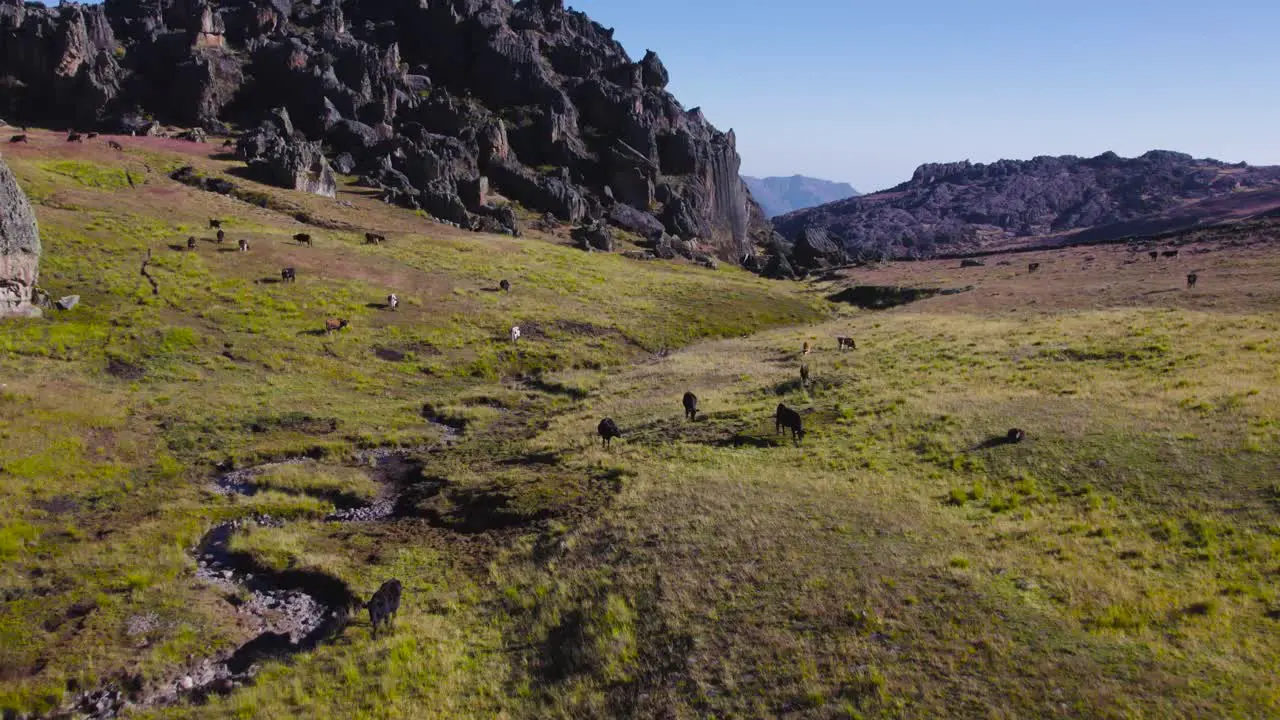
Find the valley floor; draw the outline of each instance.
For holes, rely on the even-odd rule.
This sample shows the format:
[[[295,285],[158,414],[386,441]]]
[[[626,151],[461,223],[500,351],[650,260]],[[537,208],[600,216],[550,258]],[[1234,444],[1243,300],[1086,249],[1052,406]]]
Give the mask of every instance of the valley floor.
[[[191,161],[206,173],[226,173],[232,164],[159,141],[128,149],[125,161],[47,142],[5,155],[35,203],[47,249],[41,279],[54,295],[80,292],[82,306],[38,321],[0,324],[0,676],[0,708],[46,715],[105,685],[142,698],[180,688],[204,659],[225,657],[287,616],[298,595],[262,612],[262,583],[289,584],[331,604],[366,599],[387,577],[406,587],[395,631],[374,636],[363,613],[312,649],[261,662],[256,677],[205,697],[132,709],[138,717],[673,717],[1276,717],[1280,706],[1280,244],[1271,236],[1239,248],[1191,242],[1176,259],[1154,261],[1121,247],[1052,251],[970,269],[942,261],[850,270],[806,285],[768,282],[745,274],[581,253],[539,233],[523,240],[457,233],[344,190],[343,230],[318,231],[315,251],[289,243],[302,227],[288,215],[175,185],[159,169]],[[879,312],[838,306],[823,299],[849,285],[971,288]],[[228,218],[228,234],[251,236],[250,254],[171,250],[212,215]],[[773,412],[779,401],[801,412],[807,433],[800,445],[775,432]],[[194,548],[211,529],[233,519],[215,574]],[[136,271],[146,247],[156,253],[161,294],[155,298]],[[380,473],[376,449],[404,448],[408,467]],[[251,186],[323,218],[323,202]],[[595,424],[613,417],[624,436],[601,448]],[[699,395],[702,415],[685,421],[679,399],[687,389]],[[316,331],[328,316],[353,318],[352,327],[331,336]],[[267,282],[286,261],[300,269],[295,286]],[[388,245],[364,247],[358,227],[389,231]],[[129,191],[116,173],[131,162],[144,183]],[[392,290],[404,301],[397,314],[376,306]],[[854,336],[857,350],[837,352],[834,336]],[[517,348],[504,335],[512,323],[527,329]],[[1027,434],[1020,444],[998,442],[1014,426]],[[513,279],[511,295],[493,291],[499,276]]]

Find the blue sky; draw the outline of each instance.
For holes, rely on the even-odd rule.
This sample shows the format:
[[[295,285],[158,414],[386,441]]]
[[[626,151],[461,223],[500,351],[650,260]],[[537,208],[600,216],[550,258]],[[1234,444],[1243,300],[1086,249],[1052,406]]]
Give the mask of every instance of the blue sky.
[[[735,129],[745,175],[803,174],[849,182],[866,192],[905,181],[920,163],[969,159],[975,162],[1049,154],[1095,155],[1110,149],[1128,157],[1156,148],[1255,164],[1280,164],[1280,3],[1275,0],[1109,0],[568,0],[568,4],[616,30],[615,36],[636,60],[650,47],[658,52],[672,75],[670,89],[686,107],[701,106],[713,125]]]

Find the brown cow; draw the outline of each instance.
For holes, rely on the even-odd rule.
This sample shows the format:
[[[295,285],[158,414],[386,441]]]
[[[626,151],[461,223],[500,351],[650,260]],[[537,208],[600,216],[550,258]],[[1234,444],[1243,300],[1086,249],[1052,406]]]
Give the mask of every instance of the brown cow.
[[[856,349],[856,345],[853,338],[849,337],[838,336],[837,339],[839,350],[852,349]]]
[[[1189,273],[1187,276],[1187,287],[1191,288],[1195,286],[1199,276],[1195,273]]]
[[[335,331],[343,329],[349,326],[349,322],[345,319],[333,318],[327,318],[325,324],[325,328],[326,334],[330,334]]]
[[[298,233],[293,236],[293,239],[300,245],[305,245],[309,247],[313,247],[313,242],[311,236],[306,233]]]
[[[1037,271],[1040,267],[1040,262],[1035,262],[1028,265],[1028,272],[1033,273]]]

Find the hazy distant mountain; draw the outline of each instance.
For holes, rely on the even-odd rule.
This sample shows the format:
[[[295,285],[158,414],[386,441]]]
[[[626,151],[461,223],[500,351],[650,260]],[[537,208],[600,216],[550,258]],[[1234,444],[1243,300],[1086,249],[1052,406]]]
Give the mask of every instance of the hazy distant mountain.
[[[787,177],[769,177],[763,178],[743,177],[753,196],[762,207],[767,216],[773,217],[797,210],[858,196],[859,194],[851,185],[798,175]]]

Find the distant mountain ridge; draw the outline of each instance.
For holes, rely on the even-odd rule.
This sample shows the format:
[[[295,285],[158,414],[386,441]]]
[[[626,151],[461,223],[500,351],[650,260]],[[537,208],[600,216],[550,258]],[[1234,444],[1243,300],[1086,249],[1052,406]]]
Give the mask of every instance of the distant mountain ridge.
[[[835,263],[843,257],[925,257],[1021,247],[1107,241],[1179,230],[1259,216],[1280,209],[1280,167],[1256,167],[1243,163],[1233,164],[1157,149],[1136,158],[1123,158],[1111,151],[1092,158],[1044,156],[1025,161],[1003,160],[988,164],[964,162],[921,165],[910,180],[887,190],[797,211],[774,218],[775,229],[807,257]]]
[[[830,181],[799,175],[786,177],[775,176],[760,178],[743,176],[743,180],[768,217],[772,217],[798,210],[857,196],[861,194],[848,183]]]

